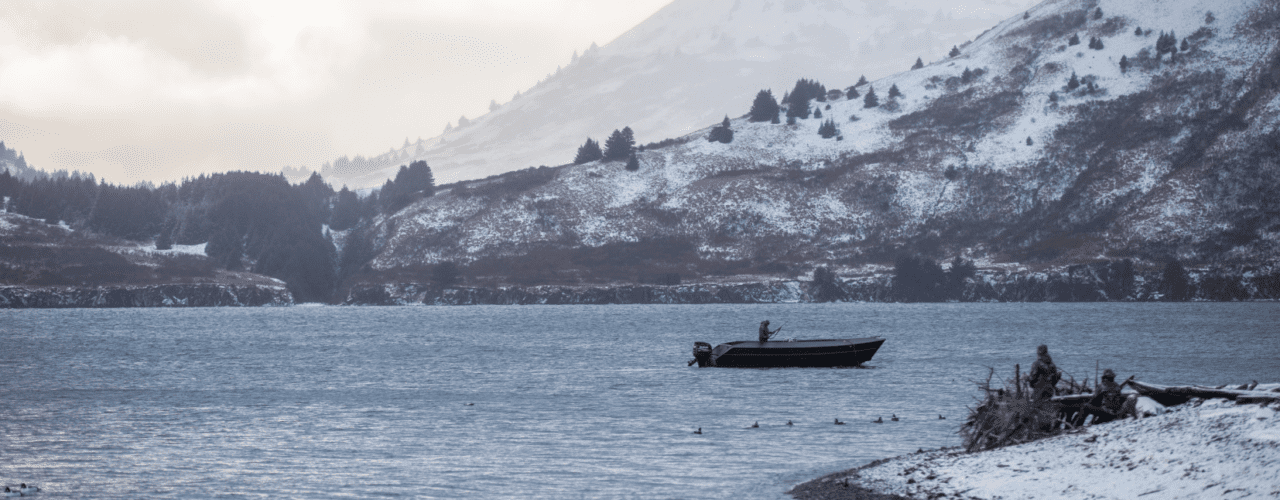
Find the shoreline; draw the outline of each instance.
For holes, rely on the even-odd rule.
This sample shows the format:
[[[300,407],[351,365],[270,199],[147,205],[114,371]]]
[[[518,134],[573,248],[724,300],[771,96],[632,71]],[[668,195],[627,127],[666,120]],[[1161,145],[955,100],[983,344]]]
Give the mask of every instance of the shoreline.
[[[798,500],[839,499],[871,500],[952,498],[979,499],[1196,498],[1277,498],[1280,490],[1280,404],[1242,404],[1224,400],[1206,400],[1172,407],[1159,416],[1112,422],[1016,446],[971,453],[957,447],[925,451],[877,461],[802,483],[787,492]]]

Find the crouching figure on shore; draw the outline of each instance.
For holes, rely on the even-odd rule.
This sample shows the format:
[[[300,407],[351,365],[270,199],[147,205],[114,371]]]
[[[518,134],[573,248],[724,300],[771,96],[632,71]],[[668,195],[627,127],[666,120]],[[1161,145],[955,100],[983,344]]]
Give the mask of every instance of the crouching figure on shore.
[[[1099,390],[1091,400],[1085,404],[1077,414],[1073,423],[1077,427],[1082,426],[1089,415],[1094,415],[1093,424],[1103,423],[1131,416],[1136,418],[1136,396],[1126,396],[1120,392],[1128,380],[1120,384],[1115,383],[1115,373],[1110,369],[1106,369],[1103,374]]]

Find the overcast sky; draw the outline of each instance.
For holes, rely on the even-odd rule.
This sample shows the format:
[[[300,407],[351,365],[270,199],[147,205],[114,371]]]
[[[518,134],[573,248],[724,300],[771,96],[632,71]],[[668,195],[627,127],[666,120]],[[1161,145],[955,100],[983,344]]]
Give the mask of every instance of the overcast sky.
[[[340,155],[377,155],[410,140],[435,136],[462,115],[472,118],[487,111],[490,101],[506,102],[594,43],[605,44],[658,10],[671,0],[438,0],[373,2],[353,0],[262,1],[258,0],[76,0],[5,0],[0,3],[0,138],[40,169],[89,171],[114,183],[169,180],[204,172],[243,169],[277,171],[285,165],[315,167]]]

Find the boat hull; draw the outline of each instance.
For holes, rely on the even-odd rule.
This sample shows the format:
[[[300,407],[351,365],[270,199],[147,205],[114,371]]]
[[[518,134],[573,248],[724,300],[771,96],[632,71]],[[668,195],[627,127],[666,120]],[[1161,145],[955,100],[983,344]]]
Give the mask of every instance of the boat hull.
[[[858,366],[870,360],[886,339],[875,337],[871,338],[782,341],[759,342],[755,341],[738,341],[718,345],[711,352],[707,363],[701,366],[756,368],[783,367],[829,367]]]

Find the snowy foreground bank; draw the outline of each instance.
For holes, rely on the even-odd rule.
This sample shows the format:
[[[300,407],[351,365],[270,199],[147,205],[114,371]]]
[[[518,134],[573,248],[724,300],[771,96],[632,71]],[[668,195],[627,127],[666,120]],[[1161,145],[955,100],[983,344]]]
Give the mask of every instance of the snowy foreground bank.
[[[1280,405],[1239,404],[1223,400],[1209,400],[1201,404],[1191,403],[1173,407],[1165,414],[1138,420],[1128,420],[1088,427],[1081,432],[984,452],[970,453],[954,448],[918,453],[873,463],[867,466],[831,475],[797,486],[791,493],[801,499],[834,498],[883,498],[876,493],[916,498],[1042,499],[1105,499],[1280,498]]]

